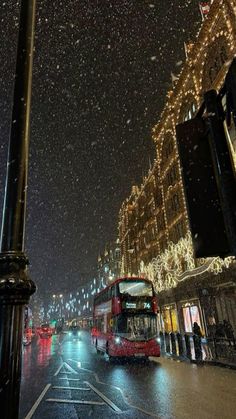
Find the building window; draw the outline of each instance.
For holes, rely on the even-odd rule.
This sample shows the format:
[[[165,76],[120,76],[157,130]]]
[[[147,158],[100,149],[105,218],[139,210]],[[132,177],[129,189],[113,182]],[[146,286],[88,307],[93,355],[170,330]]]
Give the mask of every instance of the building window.
[[[170,199],[168,202],[167,207],[167,216],[168,220],[170,220],[177,215],[178,212],[180,208],[180,201],[179,196],[178,194],[174,194]]]
[[[172,332],[177,332],[179,329],[178,324],[177,311],[175,307],[173,306],[174,307],[170,307],[164,308],[163,313],[162,311],[163,323],[164,331],[169,333]]]
[[[176,182],[178,178],[178,174],[176,165],[175,165],[168,171],[167,176],[167,182],[168,186],[174,185]]]
[[[228,48],[229,50],[228,41],[224,36],[216,37],[213,42],[208,48],[208,54],[204,65],[203,74],[203,91],[209,90],[214,82],[217,76],[224,64],[229,59]]]
[[[185,332],[190,333],[192,333],[193,329],[193,325],[196,321],[201,328],[201,326],[200,313],[197,305],[193,305],[191,306],[183,307],[183,312],[184,324]]]
[[[183,221],[180,221],[175,225],[171,231],[170,238],[171,236],[171,241],[174,241],[172,242],[177,243],[183,236],[184,238],[185,232],[185,227]]]
[[[180,201],[179,196],[178,194],[174,194],[171,200],[172,205],[172,209],[174,212],[179,210],[180,208]]]
[[[163,159],[167,160],[172,153],[173,151],[173,143],[172,139],[168,138],[164,144],[163,155]]]
[[[158,215],[157,222],[158,234],[161,231],[165,230],[165,223],[164,216],[162,213],[159,217]]]
[[[189,108],[185,111],[183,119],[185,121],[187,121],[194,118],[196,111],[196,106],[194,102],[188,107]]]

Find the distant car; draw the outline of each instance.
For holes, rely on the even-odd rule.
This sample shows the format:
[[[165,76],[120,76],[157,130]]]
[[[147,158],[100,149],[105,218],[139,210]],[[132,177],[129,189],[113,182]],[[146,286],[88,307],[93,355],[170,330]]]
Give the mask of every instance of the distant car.
[[[81,331],[79,326],[75,325],[71,325],[69,328],[69,330],[68,334],[70,338],[76,339],[80,339],[81,337]]]
[[[40,338],[50,338],[52,335],[52,330],[50,326],[49,325],[49,324],[44,323],[46,324],[42,324],[39,330],[39,334]]]

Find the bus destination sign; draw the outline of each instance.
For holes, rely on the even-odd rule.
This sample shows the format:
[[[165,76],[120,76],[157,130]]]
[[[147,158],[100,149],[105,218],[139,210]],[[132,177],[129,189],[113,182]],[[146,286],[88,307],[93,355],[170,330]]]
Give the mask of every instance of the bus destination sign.
[[[139,310],[152,311],[152,305],[150,300],[145,301],[141,300],[136,300],[138,301],[123,301],[122,306],[123,309],[132,310]]]

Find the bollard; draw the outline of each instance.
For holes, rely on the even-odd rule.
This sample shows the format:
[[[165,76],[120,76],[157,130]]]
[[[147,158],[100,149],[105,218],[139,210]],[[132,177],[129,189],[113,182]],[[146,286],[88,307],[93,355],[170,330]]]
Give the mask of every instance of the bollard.
[[[170,338],[169,333],[165,332],[165,340],[166,352],[169,353],[170,353]]]
[[[176,335],[177,339],[179,352],[179,356],[183,356],[184,352],[183,344],[182,335],[178,332]]]
[[[175,336],[174,332],[171,332],[170,335],[171,344],[172,348],[172,354],[175,355],[176,355],[176,343]]]
[[[217,341],[215,337],[213,340],[214,355],[213,358],[216,357],[214,358],[218,359],[218,354]]]
[[[186,354],[187,358],[191,359],[190,360],[192,359],[191,352],[190,340],[190,336],[186,334],[184,336],[185,340],[186,350]]]
[[[197,335],[194,334],[193,337],[194,346],[195,354],[195,360],[198,361],[202,361],[202,352],[201,341],[201,337]]]
[[[160,340],[160,346],[161,352],[165,352],[164,340],[164,336],[162,330],[159,334]]]

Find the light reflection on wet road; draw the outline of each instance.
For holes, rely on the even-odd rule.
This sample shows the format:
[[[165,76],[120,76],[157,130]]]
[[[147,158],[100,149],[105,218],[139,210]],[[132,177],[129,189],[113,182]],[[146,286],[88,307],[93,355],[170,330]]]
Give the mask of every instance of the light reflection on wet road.
[[[106,356],[96,354],[95,349],[91,346],[88,333],[83,332],[81,341],[70,341],[66,335],[56,336],[49,340],[35,339],[32,345],[24,348],[20,419],[25,417],[47,385],[51,384],[31,417],[35,419],[43,418],[58,419],[65,416],[72,419],[93,417],[100,418],[107,418],[117,416],[127,418],[145,418],[152,417],[169,419],[173,418],[180,419],[209,419],[213,418],[230,419],[235,417],[236,401],[236,372],[231,370],[212,366],[200,366],[161,358],[155,362],[142,363],[142,361],[110,363]],[[60,403],[60,399],[67,400],[76,400],[81,404]],[[70,387],[87,388],[84,390],[75,390]],[[109,404],[107,400],[114,404],[113,408]]]

